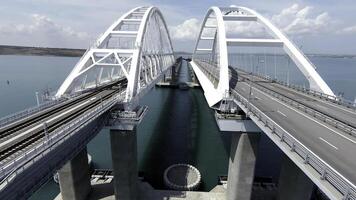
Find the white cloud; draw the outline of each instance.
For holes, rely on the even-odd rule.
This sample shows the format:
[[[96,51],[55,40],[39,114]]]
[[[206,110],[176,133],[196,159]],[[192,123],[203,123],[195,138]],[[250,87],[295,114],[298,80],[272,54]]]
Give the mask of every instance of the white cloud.
[[[177,26],[173,26],[169,27],[170,33],[172,39],[183,40],[189,40],[193,39],[195,40],[200,29],[200,22],[199,20],[195,18],[191,18],[191,19],[186,20],[181,24]]]
[[[226,26],[225,24],[227,34],[238,35],[238,37],[264,37],[266,32],[264,27],[261,25],[257,23],[251,22],[225,22]]]
[[[280,14],[272,16],[271,21],[276,24],[277,27],[281,28],[281,30],[290,35],[295,35],[295,36],[315,34],[325,33],[331,31],[331,26],[337,22],[332,21],[327,12],[323,12],[318,14],[314,14],[315,12],[314,8],[309,6],[302,7],[297,4],[294,4],[290,7],[282,10]]]
[[[72,28],[68,26],[63,26],[56,23],[48,17],[44,15],[36,14],[32,14],[30,17],[30,23],[26,24],[4,25],[0,27],[0,31],[1,37],[6,37],[9,39],[14,38],[12,39],[25,40],[31,38],[31,41],[28,41],[26,45],[44,46],[67,47],[73,47],[72,43],[76,44],[85,42],[86,46],[90,38],[89,34],[85,32],[76,31]]]
[[[354,26],[352,26],[346,27],[340,30],[338,33],[343,34],[355,34],[356,32],[356,25]]]
[[[290,36],[297,37],[309,35],[328,34],[336,34],[341,29],[339,32],[346,33],[356,33],[356,26],[344,28],[334,28],[336,27],[340,27],[340,24],[329,16],[328,12],[317,12],[312,6],[301,6],[297,4],[294,4],[289,7],[282,9],[280,13],[266,18],[270,19],[272,23],[276,25],[282,31]],[[226,26],[227,34],[234,34],[247,37],[258,37],[265,36],[267,32],[263,26],[254,22],[225,22]],[[178,26],[170,27],[171,33],[173,39],[184,39],[195,40],[197,36],[200,27],[197,19],[193,18],[185,21]]]
[[[331,20],[327,12],[318,13],[316,14],[314,8],[309,6],[302,7],[297,4],[293,4],[293,5],[287,8],[283,9],[280,13],[267,18],[281,30],[285,33],[291,36],[318,35],[317,34],[330,32],[332,31],[331,27],[337,22]],[[266,30],[261,26],[254,22],[236,22],[230,25],[227,25],[228,32],[250,37],[260,37],[266,35]]]

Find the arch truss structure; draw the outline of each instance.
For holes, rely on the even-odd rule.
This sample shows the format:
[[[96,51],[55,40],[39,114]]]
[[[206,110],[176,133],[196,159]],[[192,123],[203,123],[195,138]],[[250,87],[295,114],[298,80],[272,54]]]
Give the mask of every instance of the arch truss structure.
[[[229,57],[228,47],[232,46],[239,47],[281,47],[283,50],[291,59],[309,82],[310,89],[334,96],[333,92],[317,72],[314,66],[302,52],[275,26],[267,19],[255,11],[245,7],[212,7],[207,11],[200,30],[193,54],[193,59],[192,66],[198,77],[204,90],[208,102],[211,107],[222,99],[226,95],[229,90],[229,70],[228,55]],[[256,22],[264,27],[270,34],[272,39],[243,38],[227,38],[225,23],[226,21],[239,22]],[[212,74],[213,78],[207,76],[198,66],[208,65],[213,66],[207,74]]]
[[[113,24],[103,33],[92,47],[88,49],[62,84],[56,93],[56,97],[72,94],[90,89],[122,79],[127,79],[126,100],[128,102],[143,90],[148,88],[175,63],[172,45],[166,24],[160,11],[155,7],[138,7],[125,14]]]

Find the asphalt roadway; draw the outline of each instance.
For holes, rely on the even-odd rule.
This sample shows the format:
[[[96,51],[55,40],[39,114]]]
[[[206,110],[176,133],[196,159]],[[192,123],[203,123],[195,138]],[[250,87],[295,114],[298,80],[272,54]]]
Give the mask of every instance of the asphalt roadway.
[[[256,83],[250,84],[250,82],[239,81],[234,85],[235,90],[240,94],[246,98],[250,98],[251,103],[266,114],[269,117],[303,144],[351,182],[356,184],[356,138],[330,125],[325,123],[282,101],[262,91],[255,86]],[[276,83],[266,82],[261,83],[267,87],[282,93],[294,99],[297,99],[311,106],[337,118],[355,124],[356,120],[356,115],[352,110],[339,106],[331,105],[332,103],[304,95]],[[250,97],[250,86],[252,91]]]

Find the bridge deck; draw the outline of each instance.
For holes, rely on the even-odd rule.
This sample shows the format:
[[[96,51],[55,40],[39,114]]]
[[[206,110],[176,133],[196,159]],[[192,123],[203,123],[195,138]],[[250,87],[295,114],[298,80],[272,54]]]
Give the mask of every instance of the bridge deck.
[[[230,89],[235,91],[240,95],[249,100],[250,104],[256,107],[305,146],[347,179],[353,183],[356,183],[356,175],[354,172],[356,168],[356,138],[350,130],[354,129],[356,122],[356,112],[350,108],[330,102],[325,99],[312,96],[262,78],[241,71],[237,71],[230,67],[229,73],[230,79]],[[210,79],[218,80],[215,74],[209,73],[213,70],[205,68],[210,64],[204,63],[203,65],[199,65],[199,69]],[[302,110],[306,107],[308,111]],[[341,127],[337,124],[343,124]]]
[[[0,163],[2,166],[11,161],[16,157],[31,149],[35,145],[41,141],[49,134],[59,127],[68,123],[88,110],[96,106],[106,99],[107,99],[118,92],[110,88],[115,84],[111,84],[96,91],[87,93],[82,95],[77,98],[69,100],[50,108],[43,110],[28,117],[14,122],[10,124],[0,128]],[[118,85],[118,82],[114,83]]]
[[[286,130],[321,158],[351,181],[355,183],[356,181],[356,175],[354,171],[356,168],[356,155],[353,153],[356,152],[356,139],[348,134],[318,120],[293,107],[286,103],[282,102],[278,99],[253,86],[252,87],[251,103],[257,107],[273,120]],[[249,93],[250,85],[246,82],[242,81],[237,83],[235,90],[240,94],[247,98],[249,97]]]
[[[259,85],[269,89],[283,95],[288,98],[298,102],[302,104],[312,108],[317,111],[330,117],[338,120],[356,129],[356,111],[352,109],[326,100],[326,98],[321,98],[303,93],[294,89],[292,89],[280,84],[271,82],[264,79],[260,77],[250,75],[246,73],[239,71],[239,75],[247,78],[251,80],[254,79]]]

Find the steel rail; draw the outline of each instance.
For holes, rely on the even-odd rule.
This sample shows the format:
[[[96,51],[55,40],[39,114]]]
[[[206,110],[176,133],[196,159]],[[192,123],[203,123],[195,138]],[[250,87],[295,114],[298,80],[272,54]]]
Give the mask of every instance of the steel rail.
[[[19,119],[24,119],[35,113],[39,112],[48,108],[54,106],[63,102],[67,99],[63,98],[60,98],[52,101],[49,101],[39,105],[40,106],[34,106],[18,112],[5,116],[0,119],[0,128],[5,126]]]
[[[51,137],[46,138],[29,151],[28,151],[14,159],[9,163],[0,167],[0,193],[17,175],[24,171],[28,168],[35,162],[46,156],[46,154],[68,140],[72,136],[77,133],[80,129],[84,127],[107,111],[111,108],[118,102],[123,100],[125,96],[123,91],[119,94],[113,95],[107,100],[98,105],[93,109],[91,109],[86,112],[78,117],[70,123],[64,125],[54,131],[50,136]]]
[[[40,131],[36,131],[25,138],[23,138],[19,141],[11,146],[5,149],[0,152],[0,162],[4,160],[5,158],[9,157],[35,142],[45,137],[45,130],[43,129],[38,130]],[[93,102],[89,105],[88,105],[83,108],[81,108],[70,116],[53,123],[54,124],[48,124],[48,134],[51,134],[51,131],[70,121],[81,114],[99,104],[103,100],[105,100],[115,93],[115,91],[112,91],[112,92]]]
[[[35,123],[45,119],[54,114],[61,111],[66,109],[74,105],[75,105],[83,100],[87,99],[95,95],[97,93],[89,93],[79,97],[69,102],[65,101],[61,104],[56,104],[59,106],[52,107],[39,115],[40,116],[35,116],[27,118],[26,119],[21,121],[13,126],[5,127],[2,131],[0,127],[0,138],[1,139],[24,128]]]
[[[16,123],[16,121],[23,120],[23,121],[28,120],[32,117],[31,116],[42,111],[44,111],[47,109],[53,108],[55,106],[63,106],[68,100],[69,99],[74,101],[81,97],[82,93],[80,95],[76,94],[72,96],[68,96],[67,98],[62,98],[56,99],[52,101],[46,102],[37,106],[32,107],[4,117],[0,119],[0,134],[10,128],[11,124]],[[111,84],[107,85],[106,85],[100,88],[98,88],[99,91],[108,87],[125,82],[125,79],[121,79]],[[1,130],[1,129],[5,129],[6,130]],[[89,92],[91,91],[86,91]]]

